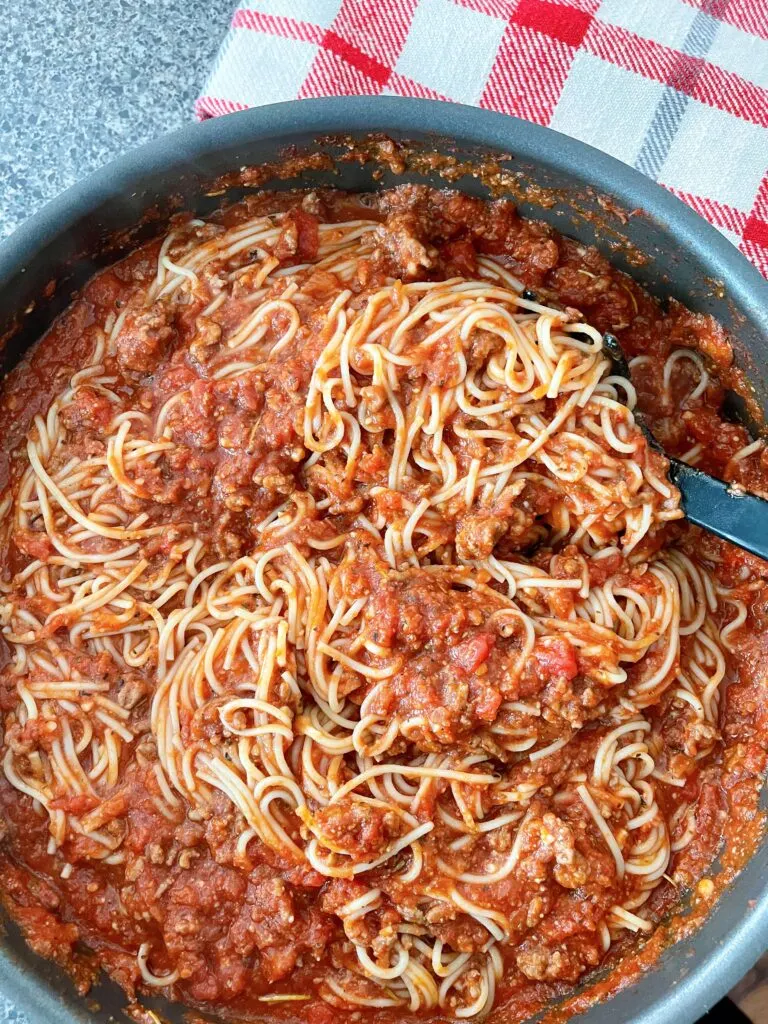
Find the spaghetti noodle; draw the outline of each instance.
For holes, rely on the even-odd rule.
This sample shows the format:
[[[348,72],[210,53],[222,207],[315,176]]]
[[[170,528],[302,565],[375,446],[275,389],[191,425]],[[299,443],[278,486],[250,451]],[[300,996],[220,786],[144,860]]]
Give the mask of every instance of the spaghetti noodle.
[[[238,999],[255,971],[255,997],[281,1013],[297,1002],[395,1015],[428,1010],[462,1019],[488,1014],[500,988],[549,981],[573,983],[627,935],[654,929],[653,895],[694,836],[698,778],[720,743],[720,701],[732,646],[748,615],[743,579],[730,586],[689,546],[676,490],[634,420],[634,383],[612,375],[599,331],[568,303],[532,297],[502,257],[438,249],[401,209],[384,222],[364,213],[324,220],[317,196],[277,212],[240,213],[221,224],[181,222],[136,264],[107,317],[84,332],[80,366],[35,415],[3,498],[3,540],[16,559],[2,586],[2,628],[10,649],[3,749],[4,777],[45,834],[44,860],[62,881],[113,893],[122,908],[120,979],[209,1005]],[[714,380],[701,354],[676,347],[661,365],[662,401],[694,408]],[[235,920],[211,967],[198,940],[206,906]],[[761,453],[752,442],[729,457],[735,467]]]

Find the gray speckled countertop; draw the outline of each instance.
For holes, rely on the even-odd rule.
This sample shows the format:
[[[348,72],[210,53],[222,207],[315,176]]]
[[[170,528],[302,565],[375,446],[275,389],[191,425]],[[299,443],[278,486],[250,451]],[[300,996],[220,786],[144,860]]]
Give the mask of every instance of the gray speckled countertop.
[[[6,235],[49,200],[82,177],[127,150],[192,120],[193,107],[224,34],[236,0],[0,0],[0,236]],[[27,1018],[0,995],[0,1023],[27,1024]]]
[[[236,0],[0,0],[0,237],[11,232],[14,227],[71,184],[123,152],[187,122],[193,117],[193,106],[224,34]]]

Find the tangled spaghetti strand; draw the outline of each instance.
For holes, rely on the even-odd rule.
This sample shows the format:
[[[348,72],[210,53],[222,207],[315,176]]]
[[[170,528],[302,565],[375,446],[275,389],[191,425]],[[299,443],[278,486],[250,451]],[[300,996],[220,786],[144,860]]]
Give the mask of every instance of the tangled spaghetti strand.
[[[218,230],[194,220],[168,234],[158,252],[156,276],[128,308],[101,325],[93,353],[30,430],[22,470],[3,502],[3,530],[24,540],[28,563],[2,588],[2,633],[11,646],[18,701],[5,720],[3,764],[7,780],[49,816],[49,851],[65,858],[74,836],[89,860],[122,864],[127,771],[141,772],[157,813],[206,820],[222,798],[233,808],[236,861],[246,872],[260,844],[340,887],[334,915],[343,936],[335,969],[317,985],[331,1005],[444,1011],[463,1019],[489,1011],[510,954],[527,977],[543,977],[515,919],[500,907],[535,844],[549,844],[554,876],[568,890],[589,876],[580,843],[600,850],[607,894],[594,923],[602,952],[624,931],[650,931],[644,908],[674,854],[692,839],[691,808],[684,800],[667,819],[659,787],[680,788],[717,741],[718,708],[731,624],[720,632],[727,593],[715,586],[705,567],[671,544],[667,524],[681,517],[678,494],[633,419],[633,384],[613,375],[598,332],[575,314],[522,298],[521,286],[500,262],[482,256],[476,279],[361,281],[360,270],[375,254],[381,228],[373,221],[320,224],[317,256],[292,266],[275,256],[287,215],[272,215]],[[265,432],[271,401],[288,400],[295,433],[289,459],[254,472],[252,485],[270,498],[252,513],[246,549],[217,548],[169,484],[170,468],[187,455],[189,420],[210,422],[204,396],[243,394],[256,380],[266,397],[253,424]],[[152,405],[115,367],[135,315],[169,308],[197,310],[185,357],[196,373]],[[86,451],[79,446],[78,402],[87,400],[102,409],[103,430]],[[688,747],[676,761],[665,748],[658,709],[679,719]],[[149,970],[150,946],[144,942],[135,955],[145,985],[172,987],[180,973]],[[707,379],[696,354],[677,351],[664,373],[686,358]],[[99,658],[104,671],[91,677],[81,654]],[[133,713],[142,698],[149,702],[143,721]],[[470,928],[461,942],[456,921]]]

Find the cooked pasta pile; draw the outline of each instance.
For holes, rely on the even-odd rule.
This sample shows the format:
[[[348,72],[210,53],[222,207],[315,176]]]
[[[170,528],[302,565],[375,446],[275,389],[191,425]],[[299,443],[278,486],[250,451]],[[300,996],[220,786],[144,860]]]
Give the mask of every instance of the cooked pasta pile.
[[[484,255],[473,278],[430,279],[431,254],[414,239],[396,237],[399,275],[386,262],[394,237],[372,219],[318,224],[316,252],[303,259],[301,222],[287,214],[256,217],[225,229],[194,221],[176,227],[158,250],[156,276],[94,332],[91,356],[34,424],[3,509],[3,528],[26,557],[2,589],[2,632],[11,647],[17,699],[5,716],[3,763],[7,779],[45,815],[62,879],[91,862],[124,868],[132,808],[144,805],[170,822],[224,820],[230,861],[246,874],[265,851],[317,880],[324,910],[333,915],[332,966],[315,980],[319,995],[334,1006],[444,1011],[462,1019],[489,1011],[507,965],[530,980],[577,979],[624,933],[651,931],[646,902],[695,828],[686,783],[718,741],[718,708],[730,633],[744,622],[746,609],[676,542],[680,497],[633,419],[633,384],[612,374],[600,334],[575,311],[542,305],[498,260]],[[563,915],[588,890],[593,947],[547,944],[547,915]],[[149,939],[136,948],[136,979],[160,988],[184,982],[185,966]],[[218,500],[216,522],[202,522],[195,501],[210,493]],[[292,1000],[289,974],[261,999]],[[673,364],[698,357],[680,349],[668,358]]]

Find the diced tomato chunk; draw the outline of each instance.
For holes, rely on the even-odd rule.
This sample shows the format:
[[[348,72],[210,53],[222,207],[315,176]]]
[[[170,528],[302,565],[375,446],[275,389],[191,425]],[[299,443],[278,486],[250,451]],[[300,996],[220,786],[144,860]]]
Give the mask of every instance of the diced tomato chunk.
[[[496,719],[503,697],[499,691],[488,685],[483,685],[476,688],[470,685],[470,693],[472,700],[472,711],[477,718],[483,721],[491,722]]]
[[[574,649],[570,642],[564,638],[547,639],[545,644],[537,645],[534,651],[534,656],[538,664],[541,675],[548,678],[563,677],[570,680],[578,674],[578,665]]]
[[[451,658],[460,668],[469,673],[475,672],[489,657],[495,641],[495,636],[491,634],[480,633],[464,641],[451,651]]]

